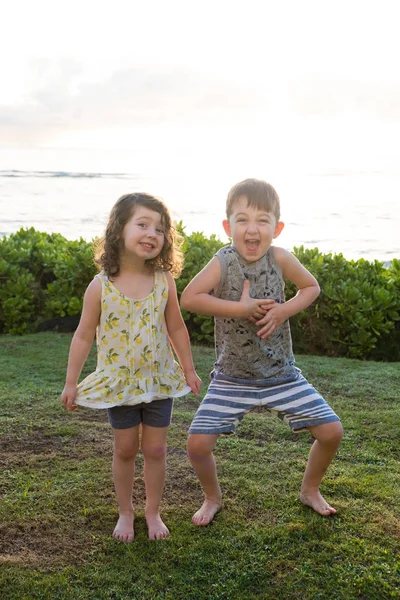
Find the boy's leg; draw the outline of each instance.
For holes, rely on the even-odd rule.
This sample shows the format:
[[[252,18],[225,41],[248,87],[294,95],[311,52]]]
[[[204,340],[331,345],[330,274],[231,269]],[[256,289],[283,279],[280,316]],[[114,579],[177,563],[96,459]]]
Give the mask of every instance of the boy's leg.
[[[132,496],[135,466],[135,460],[139,446],[139,426],[135,426],[127,429],[113,429],[114,433],[113,475],[114,483],[119,510],[119,518],[112,536],[123,542],[132,542],[134,538],[133,522],[134,518],[134,514],[132,500]]]
[[[337,511],[328,504],[319,492],[319,485],[338,448],[343,434],[343,430],[339,418],[325,400],[317,391],[299,372],[296,377],[291,381],[268,387],[261,390],[261,404],[274,413],[278,414],[289,424],[293,431],[301,431],[308,429],[315,439],[309,455],[307,466],[303,478],[300,498],[303,504],[307,505],[323,516],[327,516]]]
[[[329,423],[313,426],[308,428],[315,440],[310,451],[308,460],[302,483],[301,490],[300,499],[302,503],[310,507],[323,516],[327,516],[336,513],[336,509],[329,505],[319,492],[319,486],[326,471],[336,453],[341,441],[343,434],[343,429],[340,421],[335,421]]]
[[[154,427],[143,424],[142,431],[141,449],[144,457],[144,474],[146,493],[146,507],[145,512],[149,539],[156,540],[168,537],[169,531],[160,516],[159,509],[165,481],[166,461],[166,443],[168,427]]]
[[[195,514],[192,519],[194,524],[202,526],[208,525],[213,519],[215,515],[220,509],[222,505],[222,495],[217,476],[215,459],[213,452],[219,434],[190,434],[188,440],[187,446],[189,459],[199,479],[203,489],[205,497],[203,505]]]

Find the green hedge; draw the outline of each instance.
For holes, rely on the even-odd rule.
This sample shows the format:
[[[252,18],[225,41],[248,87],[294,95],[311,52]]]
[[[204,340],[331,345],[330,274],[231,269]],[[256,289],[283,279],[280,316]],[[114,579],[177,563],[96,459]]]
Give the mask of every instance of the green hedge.
[[[177,286],[178,295],[180,295],[186,286],[193,278],[211,259],[218,250],[225,244],[213,234],[210,238],[206,238],[203,233],[195,232],[190,235],[185,234],[184,228],[180,222],[178,227],[179,231],[183,237],[184,241],[182,249],[184,253],[184,268],[179,278],[176,282]],[[195,342],[210,344],[214,343],[214,322],[213,317],[191,313],[185,310],[181,310],[192,339]]]
[[[88,284],[97,271],[93,261],[92,245],[82,239],[78,241],[69,241],[59,234],[41,233],[30,227],[30,229],[21,229],[16,233],[0,240],[0,333],[19,334],[36,330],[40,322],[50,318],[75,315],[81,312],[84,293]]]
[[[293,252],[304,266],[317,278],[321,288],[321,294],[314,303],[291,320],[293,341],[296,351],[302,353],[377,359],[392,361],[400,360],[400,330],[396,328],[400,322],[400,261],[394,259],[388,269],[379,261],[370,262],[363,259],[347,261],[342,255],[322,254],[316,249],[307,249],[295,247]],[[296,290],[291,282],[286,283],[286,298],[292,297]]]
[[[347,260],[341,255],[321,254],[318,250],[301,247],[293,251],[298,258],[317,278],[321,287],[321,295],[312,305],[291,319],[291,325],[295,351],[301,353],[343,356],[391,361],[400,360],[400,331],[397,327],[400,322],[400,260],[393,260],[390,267],[386,269],[380,261]],[[84,290],[96,272],[93,260],[92,245],[84,240],[70,241],[59,234],[42,233],[30,228],[0,239],[0,333],[19,334],[37,330],[43,321],[80,315]],[[214,235],[208,238],[198,232],[187,235],[181,222],[178,229],[184,238],[185,267],[177,284],[178,294],[224,244]],[[213,344],[213,318],[182,311],[193,342]],[[286,282],[287,299],[297,293],[292,282]]]

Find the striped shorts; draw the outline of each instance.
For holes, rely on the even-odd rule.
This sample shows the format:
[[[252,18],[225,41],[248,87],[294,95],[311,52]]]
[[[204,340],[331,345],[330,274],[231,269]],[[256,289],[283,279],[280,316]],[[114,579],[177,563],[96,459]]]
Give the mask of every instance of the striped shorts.
[[[310,427],[340,420],[324,399],[308,382],[299,372],[297,379],[293,381],[276,385],[264,386],[245,383],[238,383],[227,380],[220,375],[212,380],[206,394],[195,415],[189,430],[189,434],[211,434],[234,433],[237,424],[243,419],[245,414],[256,408],[262,407],[268,412],[275,415],[288,424],[294,432],[303,431]]]

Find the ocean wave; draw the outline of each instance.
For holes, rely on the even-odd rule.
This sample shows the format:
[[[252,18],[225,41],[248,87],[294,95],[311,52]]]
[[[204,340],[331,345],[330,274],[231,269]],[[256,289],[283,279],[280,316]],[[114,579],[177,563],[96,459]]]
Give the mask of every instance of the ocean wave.
[[[55,171],[33,171],[11,170],[0,170],[0,177],[11,178],[86,178],[90,179],[94,178],[105,179],[132,179],[136,176],[132,174],[126,173],[108,173],[86,172]]]

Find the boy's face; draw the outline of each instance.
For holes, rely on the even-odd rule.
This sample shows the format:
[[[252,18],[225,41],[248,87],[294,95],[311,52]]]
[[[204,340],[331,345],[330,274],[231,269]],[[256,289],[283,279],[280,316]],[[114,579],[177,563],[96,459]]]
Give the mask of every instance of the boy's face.
[[[248,262],[254,262],[260,259],[267,251],[271,245],[273,239],[279,236],[284,226],[283,222],[277,222],[275,216],[271,213],[254,207],[248,206],[248,200],[246,196],[240,196],[233,205],[233,211],[229,219],[223,221],[223,226],[226,234],[232,238],[233,244],[241,256]]]

